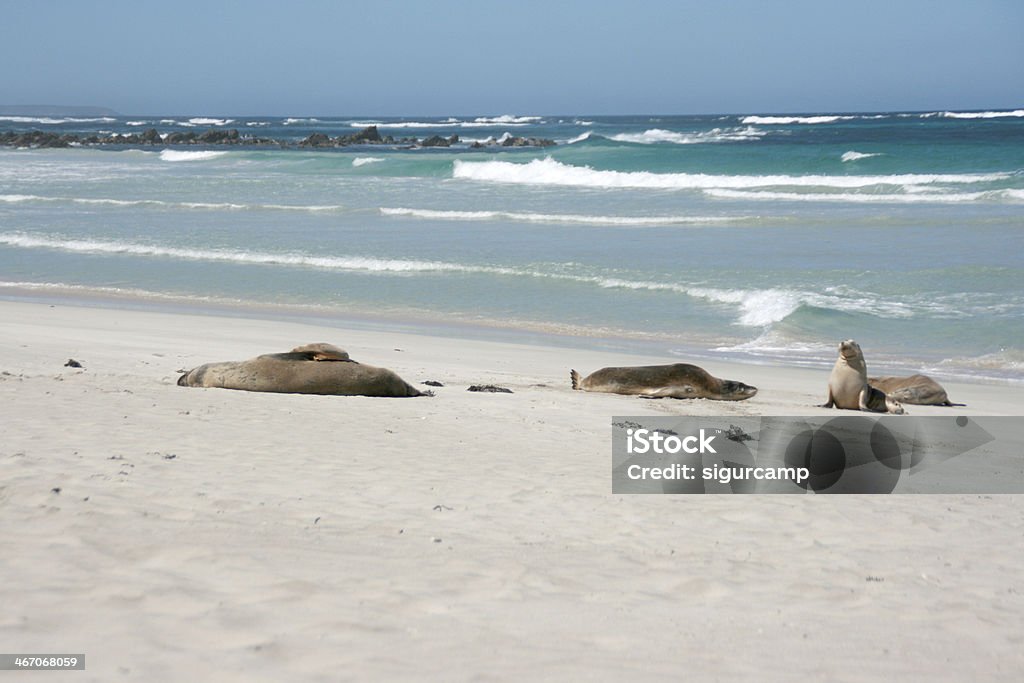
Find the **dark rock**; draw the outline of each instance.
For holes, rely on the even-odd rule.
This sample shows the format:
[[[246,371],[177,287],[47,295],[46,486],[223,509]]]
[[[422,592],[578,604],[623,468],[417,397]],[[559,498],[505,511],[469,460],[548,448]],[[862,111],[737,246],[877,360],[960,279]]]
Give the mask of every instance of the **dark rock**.
[[[209,129],[198,136],[197,141],[201,143],[210,144],[236,144],[240,142],[241,137],[237,129],[222,130],[214,129]]]
[[[159,133],[155,128],[151,128],[144,132],[141,137],[144,142],[151,144],[159,144],[163,142],[163,141]]]
[[[448,147],[450,144],[448,139],[435,135],[421,141],[420,146],[423,147]]]
[[[189,132],[171,132],[164,141],[167,144],[190,144],[195,141],[196,137],[194,132],[189,131]]]
[[[369,143],[378,143],[382,141],[377,128],[374,124],[365,128],[359,132],[353,135],[348,137],[352,144]]]
[[[24,133],[17,134],[11,133],[4,143],[20,147],[55,148],[59,148],[68,147],[72,141],[77,141],[75,137],[66,138],[53,132],[31,131]]]
[[[333,146],[333,141],[326,135],[322,133],[313,133],[298,143],[300,147],[324,147]]]
[[[438,387],[442,387],[444,386],[442,382],[432,380],[428,380],[421,383],[428,386]]]
[[[83,367],[81,363],[73,358],[69,358],[63,367],[81,368]]]
[[[526,138],[511,136],[504,139],[501,143],[502,147],[544,147],[553,146],[556,144],[553,140],[537,138]]]

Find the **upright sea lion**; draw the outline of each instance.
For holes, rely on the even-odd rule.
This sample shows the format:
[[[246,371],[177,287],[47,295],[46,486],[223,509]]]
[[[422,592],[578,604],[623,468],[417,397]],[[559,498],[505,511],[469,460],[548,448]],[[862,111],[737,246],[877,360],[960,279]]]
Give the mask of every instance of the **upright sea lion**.
[[[953,406],[960,406],[965,404],[955,404],[949,400],[946,390],[935,380],[923,374],[916,374],[908,377],[886,377],[868,378],[868,383],[873,387],[882,391],[888,396],[903,403],[922,405]]]
[[[897,400],[887,397],[885,393],[870,386],[867,380],[866,363],[860,346],[854,340],[845,340],[839,344],[839,356],[830,375],[828,386],[829,390],[828,401],[820,407],[900,414],[905,414],[903,407]]]
[[[202,365],[183,374],[177,381],[179,386],[211,387],[264,392],[336,395],[357,395],[381,397],[413,397],[427,395],[407,383],[391,370],[362,364],[350,359],[347,352],[329,344],[311,344],[297,347],[290,352],[262,355],[246,361],[213,363]]]
[[[576,390],[634,395],[646,398],[700,398],[735,401],[749,399],[757,393],[757,388],[737,381],[717,379],[699,366],[679,363],[670,365],[627,367],[610,367],[599,370],[582,379],[576,370],[571,370],[572,388]]]

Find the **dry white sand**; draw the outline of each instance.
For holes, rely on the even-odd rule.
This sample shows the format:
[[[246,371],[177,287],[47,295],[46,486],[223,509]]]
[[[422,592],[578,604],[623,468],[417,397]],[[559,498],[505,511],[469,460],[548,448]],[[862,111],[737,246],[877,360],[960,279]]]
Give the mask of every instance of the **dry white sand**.
[[[285,322],[0,301],[0,531],[0,652],[86,653],[86,672],[14,674],[44,681],[629,680],[1020,680],[1024,672],[1024,496],[618,496],[610,493],[612,415],[697,414],[820,414],[828,372],[702,362],[713,374],[757,385],[761,393],[747,402],[657,401],[570,391],[567,371],[667,361],[606,353],[322,327]],[[436,398],[388,399],[279,395],[177,387],[177,370],[212,361],[242,359],[315,341],[335,342],[361,361],[392,368],[409,381],[441,380]],[[946,383],[960,415],[1024,414],[1024,398],[1016,387]],[[479,382],[507,386],[514,394],[475,394],[464,389]],[[952,410],[914,406],[914,416]],[[84,370],[62,367],[69,357],[83,362]]]

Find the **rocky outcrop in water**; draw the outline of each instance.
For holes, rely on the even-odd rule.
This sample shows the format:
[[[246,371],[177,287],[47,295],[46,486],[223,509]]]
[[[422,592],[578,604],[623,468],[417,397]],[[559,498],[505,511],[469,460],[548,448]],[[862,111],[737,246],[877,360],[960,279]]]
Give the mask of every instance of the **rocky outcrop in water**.
[[[506,136],[498,140],[476,141],[469,146],[475,149],[490,147],[544,147],[555,146],[556,142],[552,140],[543,138],[510,136]]]
[[[263,146],[311,148],[333,148],[357,145],[388,145],[408,147],[450,147],[460,142],[459,136],[454,134],[446,138],[439,135],[430,136],[421,141],[411,137],[397,139],[389,135],[381,136],[376,126],[372,125],[352,134],[331,137],[323,133],[314,133],[297,143],[242,134],[236,129],[211,128],[201,133],[176,131],[163,135],[154,127],[141,133],[96,135],[61,134],[41,131],[18,132],[10,131],[0,133],[0,146],[36,148],[62,148],[80,146],[178,146],[191,145],[214,146]],[[544,147],[556,145],[555,141],[546,139],[514,137],[507,135],[499,140],[472,143],[469,147],[475,149],[491,147]]]
[[[381,136],[376,126],[372,125],[350,135],[343,135],[333,138],[323,133],[313,133],[298,143],[299,147],[314,147],[318,148],[331,147],[342,147],[354,145],[379,144],[395,144],[396,140],[391,136]]]

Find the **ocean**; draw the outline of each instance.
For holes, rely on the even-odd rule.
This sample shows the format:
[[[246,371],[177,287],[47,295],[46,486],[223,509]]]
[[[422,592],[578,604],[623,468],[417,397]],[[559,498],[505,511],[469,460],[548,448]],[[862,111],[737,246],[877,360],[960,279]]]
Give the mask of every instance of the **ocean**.
[[[212,127],[296,142],[313,133],[352,134],[371,123],[393,137],[461,136],[450,149],[376,145],[330,149],[128,146],[34,149],[0,148],[0,297],[99,300],[246,311],[263,310],[335,324],[410,325],[447,333],[653,353],[670,362],[712,358],[828,368],[840,339],[856,338],[874,372],[924,371],[937,377],[1024,382],[1024,110],[853,114],[674,116],[245,117],[0,117],[0,131],[42,130],[66,134],[202,131]],[[470,146],[507,135],[554,139],[555,147]]]

